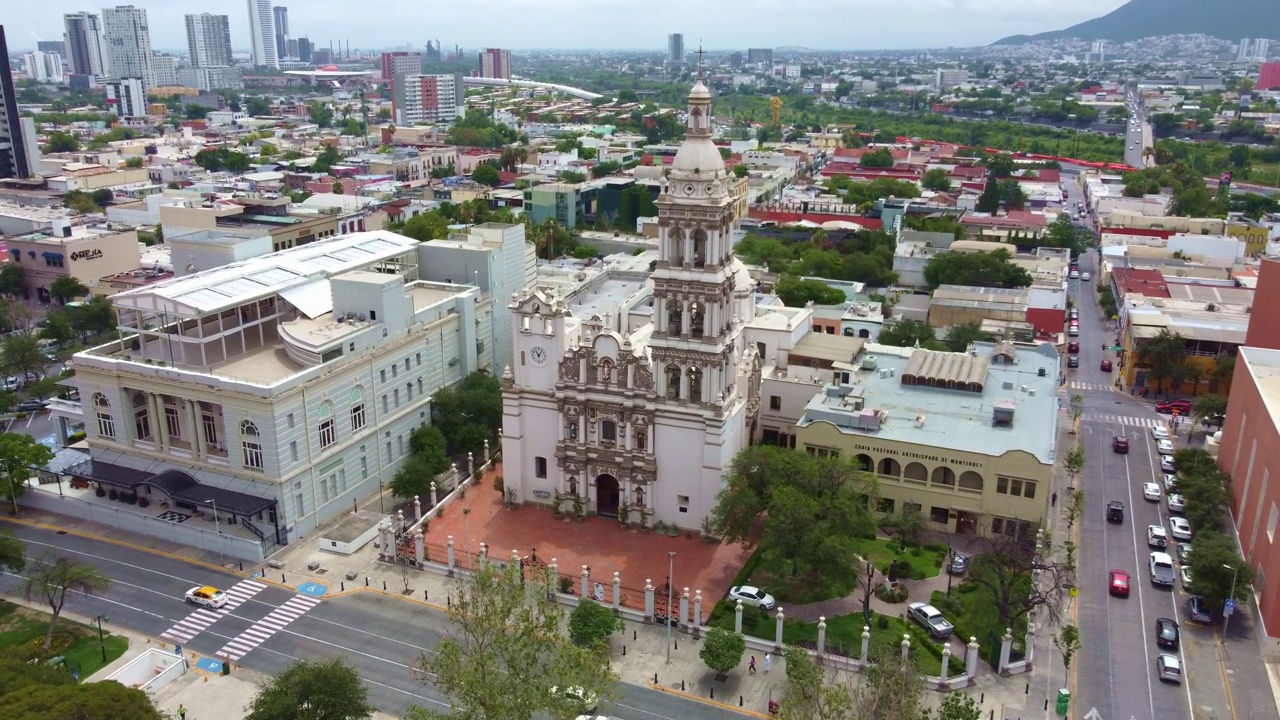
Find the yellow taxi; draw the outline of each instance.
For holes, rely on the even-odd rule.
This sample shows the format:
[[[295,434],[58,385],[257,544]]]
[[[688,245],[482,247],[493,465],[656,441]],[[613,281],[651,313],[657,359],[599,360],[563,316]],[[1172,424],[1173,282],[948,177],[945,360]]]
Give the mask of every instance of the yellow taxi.
[[[200,586],[188,590],[185,595],[185,602],[213,609],[217,609],[222,607],[227,603],[229,598],[226,593],[212,586]]]

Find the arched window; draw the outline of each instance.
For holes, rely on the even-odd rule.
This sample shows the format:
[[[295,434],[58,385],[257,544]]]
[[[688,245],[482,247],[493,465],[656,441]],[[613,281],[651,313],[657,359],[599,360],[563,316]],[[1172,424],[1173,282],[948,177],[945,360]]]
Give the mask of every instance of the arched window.
[[[666,395],[667,399],[676,400],[681,398],[681,390],[682,370],[679,365],[671,364],[666,367],[666,384],[667,382]]]
[[[698,229],[693,232],[692,238],[693,242],[693,263],[695,268],[703,268],[706,264],[707,242],[707,233],[703,229]]]
[[[877,469],[878,474],[890,477],[901,477],[902,470],[899,462],[892,458],[884,458],[879,463]]]
[[[148,398],[143,392],[136,392],[132,397],[133,412],[135,423],[135,438],[145,440],[150,439],[152,435],[150,420],[150,410]]]
[[[932,484],[955,487],[956,482],[956,476],[954,472],[951,468],[944,466],[939,466],[933,470],[931,480]]]
[[[667,334],[673,336],[678,336],[682,334],[683,330],[683,304],[679,299],[673,298],[668,299],[667,317],[668,323],[667,330]]]
[[[244,420],[240,425],[244,466],[248,469],[263,470],[263,456],[259,430],[252,421]]]
[[[93,397],[93,403],[95,410],[98,434],[102,438],[115,439],[116,436],[115,431],[114,421],[110,411],[110,404],[106,397],[100,393],[96,393]]]
[[[692,338],[699,339],[703,338],[705,333],[705,306],[700,302],[694,302],[689,305],[690,321],[690,335]]]
[[[689,400],[693,402],[703,402],[702,394],[703,374],[702,370],[696,367],[692,367],[687,370],[689,382]]]
[[[865,472],[871,472],[874,465],[871,456],[864,454],[858,454],[854,459],[859,469]]]
[[[333,415],[333,404],[327,401],[320,406],[319,415],[321,421],[318,427],[319,441],[321,449],[327,448],[336,442],[336,424]]]
[[[639,451],[646,451],[647,447],[647,427],[637,427],[634,432],[634,448]]]
[[[576,477],[570,477],[568,481],[568,492],[571,497],[578,497],[578,482]]]
[[[911,462],[906,466],[903,477],[906,479],[916,481],[924,484],[927,480],[927,469],[922,463],[916,462]]]
[[[357,432],[366,426],[366,417],[363,391],[361,387],[357,387],[353,389],[351,396],[351,407],[350,414],[352,427],[352,431]]]
[[[683,231],[678,228],[673,228],[668,235],[669,240],[668,245],[668,261],[671,266],[679,266],[684,264],[684,241],[685,237]]]
[[[958,483],[959,487],[963,489],[982,491],[984,487],[984,479],[980,473],[973,471],[965,471],[959,476]]]
[[[644,488],[641,486],[636,486],[634,494],[636,508],[644,508],[645,494]]]

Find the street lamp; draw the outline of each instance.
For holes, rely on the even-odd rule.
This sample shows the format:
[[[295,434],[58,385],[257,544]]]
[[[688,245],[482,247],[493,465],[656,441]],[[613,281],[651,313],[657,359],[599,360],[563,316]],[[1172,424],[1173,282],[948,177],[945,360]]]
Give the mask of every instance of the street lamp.
[[[95,617],[99,632],[100,645],[102,661],[105,665],[107,661],[107,656],[105,648],[105,643],[102,623],[110,620],[109,615],[100,614]]]
[[[668,551],[669,561],[668,588],[668,602],[665,615],[666,633],[667,639],[666,660],[666,664],[671,664],[671,618],[672,596],[674,584],[674,573],[673,575],[675,551]]]
[[[215,531],[218,536],[217,542],[220,558],[220,563],[225,564],[225,556],[223,551],[223,547],[221,539],[220,524],[216,503],[216,499],[210,499],[204,502],[212,504],[215,522]]]
[[[1223,564],[1222,567],[1224,568],[1233,570],[1233,578],[1231,586],[1231,589],[1228,600],[1234,600],[1234,591],[1236,582],[1238,575],[1238,568],[1231,565]],[[1224,612],[1224,620],[1222,632],[1224,642],[1226,637],[1231,613]]]

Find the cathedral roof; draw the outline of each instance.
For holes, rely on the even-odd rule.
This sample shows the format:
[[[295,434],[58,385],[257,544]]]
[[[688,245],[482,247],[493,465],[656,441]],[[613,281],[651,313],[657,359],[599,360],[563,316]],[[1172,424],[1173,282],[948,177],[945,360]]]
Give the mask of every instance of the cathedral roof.
[[[711,140],[711,93],[699,77],[689,94],[688,125],[688,132],[675,157],[671,167],[674,174],[695,174],[702,178],[708,179],[726,174],[725,164],[719,149]]]

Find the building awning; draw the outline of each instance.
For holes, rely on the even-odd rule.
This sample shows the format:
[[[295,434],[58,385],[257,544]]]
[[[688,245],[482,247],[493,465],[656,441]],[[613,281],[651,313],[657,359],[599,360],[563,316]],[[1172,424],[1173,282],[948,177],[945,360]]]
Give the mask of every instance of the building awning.
[[[329,280],[325,279],[281,291],[280,296],[296,308],[310,319],[314,319],[326,313],[331,312],[333,307]]]
[[[90,459],[77,465],[67,468],[64,472],[74,477],[112,487],[133,491],[140,485],[149,485],[159,488],[175,501],[199,506],[216,504],[221,511],[244,516],[252,516],[273,506],[276,500],[236,491],[204,485],[182,470],[171,469],[155,474],[145,471]]]

